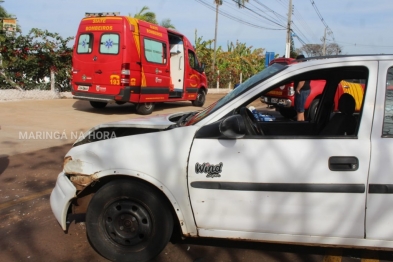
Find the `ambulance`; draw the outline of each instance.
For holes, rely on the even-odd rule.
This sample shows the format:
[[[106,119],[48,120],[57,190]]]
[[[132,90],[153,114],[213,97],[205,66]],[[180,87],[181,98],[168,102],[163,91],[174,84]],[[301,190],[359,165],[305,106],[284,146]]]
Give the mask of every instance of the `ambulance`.
[[[80,23],[76,37],[73,52],[72,85],[72,93],[75,99],[90,101],[91,106],[95,108],[103,108],[109,103],[123,104],[128,102],[136,105],[136,113],[144,115],[151,114],[157,102],[191,101],[194,106],[203,107],[208,89],[206,77],[204,70],[204,65],[199,62],[194,48],[188,39],[183,35],[176,31],[130,17],[120,15],[120,13],[112,13],[87,13]]]

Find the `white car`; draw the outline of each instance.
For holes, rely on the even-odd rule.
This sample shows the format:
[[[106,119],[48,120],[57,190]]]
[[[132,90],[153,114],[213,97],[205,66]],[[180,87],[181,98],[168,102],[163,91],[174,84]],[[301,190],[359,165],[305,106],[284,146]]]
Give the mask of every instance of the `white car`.
[[[65,157],[63,169],[60,173],[50,199],[52,210],[63,230],[67,229],[67,214],[86,213],[87,234],[91,244],[102,256],[115,261],[146,261],[159,254],[169,241],[174,228],[178,228],[184,237],[208,237],[305,244],[371,248],[393,248],[393,139],[393,87],[389,84],[393,78],[393,56],[379,55],[375,56],[348,56],[314,59],[291,65],[275,64],[255,75],[224,97],[200,112],[153,116],[100,125],[90,130],[85,137],[77,141]],[[247,107],[265,93],[287,82],[322,78],[326,83],[314,120],[301,122],[278,119],[269,122],[257,121]],[[360,79],[364,84],[364,90],[357,94],[343,93],[339,100],[339,112],[333,113],[337,84],[346,79]],[[361,109],[354,114],[355,98],[360,100]]]

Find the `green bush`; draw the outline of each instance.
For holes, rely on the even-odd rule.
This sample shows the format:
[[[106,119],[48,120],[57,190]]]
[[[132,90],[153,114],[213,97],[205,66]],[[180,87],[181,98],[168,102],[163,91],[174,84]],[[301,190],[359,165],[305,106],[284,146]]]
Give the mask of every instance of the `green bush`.
[[[1,38],[0,52],[2,56],[2,68],[5,75],[0,75],[0,82],[1,88],[7,88],[15,84],[24,89],[37,89],[46,90],[50,89],[50,83],[47,81],[50,77],[51,70],[55,72],[55,87],[63,91],[71,90],[70,81],[72,62],[72,48],[68,47],[68,43],[74,38],[70,37],[64,39],[56,33],[52,33],[34,28],[25,36],[19,31],[14,35]]]

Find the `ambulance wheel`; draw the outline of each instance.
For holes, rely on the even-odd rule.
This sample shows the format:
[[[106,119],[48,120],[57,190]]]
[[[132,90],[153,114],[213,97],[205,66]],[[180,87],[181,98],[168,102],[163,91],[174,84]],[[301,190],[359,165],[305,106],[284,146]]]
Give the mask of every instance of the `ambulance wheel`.
[[[86,226],[87,236],[90,243],[95,250],[110,261],[149,261],[159,254],[165,247],[169,241],[173,230],[173,217],[169,205],[163,199],[163,195],[153,187],[137,180],[119,179],[108,183],[98,190],[90,201],[86,215]]]
[[[204,105],[206,98],[206,96],[205,91],[201,90],[198,93],[196,100],[194,100],[192,101],[192,105],[195,106],[202,107]]]
[[[107,103],[104,102],[90,101],[90,105],[94,108],[101,109],[101,108],[105,108],[107,104]]]
[[[139,103],[138,105],[137,103],[136,109],[137,113],[143,115],[148,115],[152,113],[154,109],[155,105],[154,103]]]

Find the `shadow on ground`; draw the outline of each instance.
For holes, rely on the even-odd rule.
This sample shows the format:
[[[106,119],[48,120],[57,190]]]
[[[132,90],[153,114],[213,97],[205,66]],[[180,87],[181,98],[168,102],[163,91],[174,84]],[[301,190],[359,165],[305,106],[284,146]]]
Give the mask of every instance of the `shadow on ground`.
[[[9,164],[9,159],[8,155],[0,155],[0,175],[5,171]]]
[[[97,114],[108,115],[136,114],[136,110],[134,104],[127,103],[122,105],[112,104],[107,105],[106,108],[98,109],[91,107],[88,101],[80,101],[75,102],[72,107],[76,110],[86,112]],[[183,102],[176,102],[156,103],[153,113],[158,113],[167,109],[173,109],[180,108],[184,107],[184,111],[199,110],[202,108],[200,107],[193,107],[191,103],[192,102],[185,101]],[[195,109],[189,109],[193,108]]]

